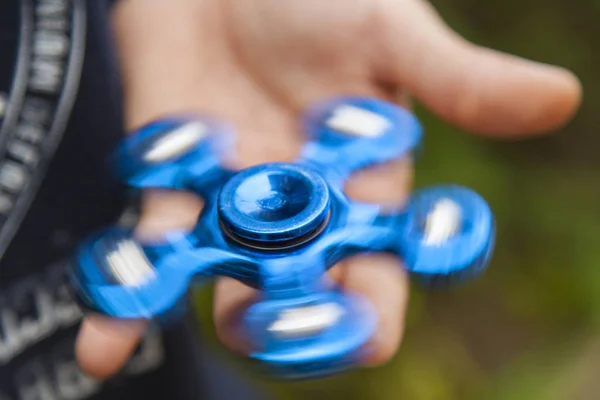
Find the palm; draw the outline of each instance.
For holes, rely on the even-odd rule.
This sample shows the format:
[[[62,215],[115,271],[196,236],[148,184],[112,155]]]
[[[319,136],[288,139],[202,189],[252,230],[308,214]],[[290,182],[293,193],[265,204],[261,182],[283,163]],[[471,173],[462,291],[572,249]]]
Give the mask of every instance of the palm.
[[[280,101],[294,108],[303,108],[306,104],[325,94],[352,91],[375,91],[376,65],[382,56],[383,40],[382,34],[389,19],[377,9],[378,1],[360,0],[337,0],[325,2],[314,0],[300,2],[258,1],[237,0],[228,2],[230,8],[225,11],[229,16],[227,28],[231,33],[232,50],[238,54],[238,59],[244,68]]]
[[[198,85],[202,87],[200,95],[210,101],[210,105],[201,105],[232,121],[240,134],[239,151],[243,164],[252,164],[270,159],[289,159],[295,152],[301,139],[295,130],[298,113],[313,101],[327,96],[348,93],[380,96],[385,94],[376,70],[373,44],[379,42],[373,27],[383,28],[375,20],[386,21],[376,9],[377,2],[362,0],[323,2],[319,0],[296,2],[232,0],[218,4],[204,5],[201,36],[205,39],[205,70]]]

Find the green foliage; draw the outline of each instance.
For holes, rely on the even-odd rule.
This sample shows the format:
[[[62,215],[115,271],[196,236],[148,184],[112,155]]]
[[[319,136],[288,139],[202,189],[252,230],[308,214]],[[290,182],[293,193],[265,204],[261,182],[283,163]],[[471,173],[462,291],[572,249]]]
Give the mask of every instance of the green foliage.
[[[231,360],[273,390],[281,399],[379,399],[383,400],[526,399],[540,400],[595,399],[600,397],[600,384],[594,376],[600,365],[600,294],[600,160],[596,155],[598,144],[594,95],[598,95],[598,81],[594,76],[600,63],[592,45],[598,38],[599,1],[521,0],[484,1],[476,0],[440,0],[432,2],[452,27],[475,42],[538,60],[560,64],[573,69],[580,75],[586,90],[586,104],[576,121],[556,137],[521,143],[499,143],[464,133],[441,122],[423,110],[417,110],[426,128],[425,150],[416,165],[416,186],[445,182],[454,182],[472,187],[488,199],[497,216],[499,233],[496,255],[488,273],[474,284],[446,293],[425,293],[417,288],[413,291],[404,344],[395,359],[386,367],[358,371],[321,381],[291,384],[270,382],[254,373],[252,366],[243,360]],[[200,315],[206,323],[206,336],[217,345],[210,323],[210,291],[199,293]]]

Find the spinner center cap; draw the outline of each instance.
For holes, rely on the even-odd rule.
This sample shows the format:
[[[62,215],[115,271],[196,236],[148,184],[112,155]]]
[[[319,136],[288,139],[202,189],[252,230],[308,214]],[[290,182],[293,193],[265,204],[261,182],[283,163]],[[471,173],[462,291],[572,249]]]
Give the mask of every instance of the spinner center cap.
[[[311,239],[321,231],[329,216],[330,200],[327,184],[319,174],[306,167],[293,164],[274,163],[260,165],[243,170],[231,178],[223,187],[219,195],[218,206],[219,217],[223,229],[232,238],[251,247],[284,248],[293,244],[297,245]]]

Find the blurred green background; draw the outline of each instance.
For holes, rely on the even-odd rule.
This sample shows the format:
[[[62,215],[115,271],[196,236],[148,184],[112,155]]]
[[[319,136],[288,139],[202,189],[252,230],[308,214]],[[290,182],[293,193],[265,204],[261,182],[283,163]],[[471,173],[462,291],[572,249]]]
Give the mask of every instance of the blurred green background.
[[[423,110],[417,110],[426,130],[425,150],[416,167],[417,186],[443,182],[454,182],[474,188],[487,199],[495,211],[498,224],[497,251],[488,272],[480,279],[467,286],[445,292],[429,293],[415,288],[412,293],[405,339],[402,348],[390,364],[381,368],[358,371],[316,382],[286,384],[261,381],[283,399],[380,399],[384,400],[525,399],[545,400],[600,399],[600,203],[600,142],[596,132],[600,124],[600,104],[595,98],[599,93],[600,50],[595,44],[600,40],[600,0],[437,0],[432,2],[452,27],[473,42],[536,60],[557,64],[574,70],[584,82],[584,104],[575,121],[555,136],[519,142],[496,142],[462,132],[441,122]],[[198,294],[202,319],[209,320],[210,292]],[[206,323],[206,331],[212,341],[212,327]],[[240,368],[248,369],[237,360]]]

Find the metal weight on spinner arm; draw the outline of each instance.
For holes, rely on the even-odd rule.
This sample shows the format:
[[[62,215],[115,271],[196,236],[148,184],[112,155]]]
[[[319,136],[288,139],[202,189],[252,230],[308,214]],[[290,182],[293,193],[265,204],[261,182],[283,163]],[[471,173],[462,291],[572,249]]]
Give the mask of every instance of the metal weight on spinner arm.
[[[326,270],[351,255],[370,252],[389,252],[401,257],[408,271],[426,286],[441,286],[475,276],[484,269],[492,252],[494,237],[494,220],[487,203],[471,190],[456,186],[441,186],[415,192],[406,206],[393,208],[352,200],[343,193],[344,182],[353,173],[363,168],[403,157],[418,147],[421,137],[421,126],[412,113],[394,105],[373,98],[348,97],[328,100],[311,108],[302,122],[308,139],[295,163],[264,163],[241,171],[228,170],[222,163],[223,155],[232,150],[232,135],[221,122],[206,117],[186,116],[160,120],[143,127],[128,137],[116,151],[114,161],[119,177],[135,189],[164,188],[193,191],[203,198],[205,206],[192,232],[170,232],[160,241],[139,243],[129,230],[113,227],[95,235],[80,246],[72,276],[80,298],[87,307],[113,317],[159,319],[172,318],[185,300],[189,287],[222,276],[232,277],[261,291],[261,300],[247,310],[243,320],[244,326],[257,351],[250,355],[277,376],[288,378],[310,378],[338,372],[355,364],[362,355],[360,350],[377,328],[376,314],[365,299],[343,291],[324,279]]]

